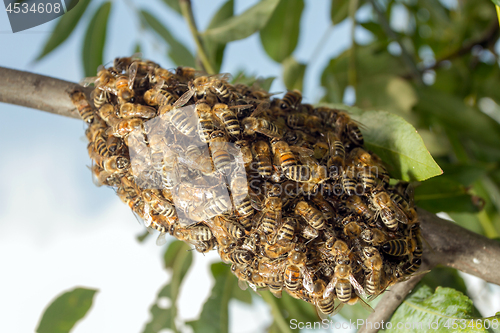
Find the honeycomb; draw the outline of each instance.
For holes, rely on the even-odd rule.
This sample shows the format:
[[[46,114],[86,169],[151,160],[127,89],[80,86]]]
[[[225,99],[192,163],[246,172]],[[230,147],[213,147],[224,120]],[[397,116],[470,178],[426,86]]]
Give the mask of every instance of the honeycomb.
[[[364,140],[358,125],[346,111],[302,103],[302,94],[297,90],[289,91],[281,98],[275,98],[256,83],[251,86],[231,82],[228,74],[208,75],[187,67],[167,71],[154,62],[132,57],[116,58],[111,68],[100,67],[96,77],[84,79],[84,84],[95,85],[89,101],[81,91],[71,92],[71,98],[87,125],[88,153],[92,160],[92,171],[96,184],[112,187],[120,198],[149,229],[160,231],[156,244],[163,245],[168,234],[191,245],[199,252],[217,250],[222,260],[230,264],[242,287],[249,285],[253,290],[267,289],[279,298],[283,292],[315,305],[319,314],[336,314],[344,305],[359,302],[369,308],[365,300],[375,298],[391,285],[412,275],[421,265],[422,247],[418,218],[414,208],[412,187],[405,182],[392,183],[381,159],[375,154],[363,148]]]

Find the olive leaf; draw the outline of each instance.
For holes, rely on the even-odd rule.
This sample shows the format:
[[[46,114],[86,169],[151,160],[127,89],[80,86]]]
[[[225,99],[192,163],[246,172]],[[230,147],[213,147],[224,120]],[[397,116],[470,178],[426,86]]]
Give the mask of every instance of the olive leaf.
[[[179,241],[173,241],[168,247],[164,256],[164,264],[166,269],[172,269],[172,275],[169,283],[164,286],[157,295],[157,299],[150,309],[152,318],[145,326],[143,333],[155,333],[163,329],[169,329],[174,332],[178,332],[175,321],[177,314],[177,308],[176,304],[179,292],[180,286],[186,274],[192,263],[192,252],[186,243]],[[160,306],[161,299],[169,299],[169,306],[165,308]]]
[[[406,333],[428,331],[437,332],[486,332],[482,320],[475,318],[476,314],[472,301],[466,296],[460,292],[451,288],[438,287],[433,294],[431,287],[423,285],[406,299],[396,311],[391,318],[392,329],[386,331],[395,332],[404,332]],[[397,323],[403,323],[403,327],[399,329]],[[404,323],[410,323],[413,325],[404,325]]]
[[[76,323],[84,317],[92,305],[94,296],[98,290],[85,288],[76,288],[66,292],[56,298],[45,310],[43,314],[36,330],[37,333],[66,333],[70,331]]]
[[[266,53],[274,60],[280,63],[290,56],[295,49],[298,43],[300,28],[300,21],[304,6],[304,0],[281,0],[267,23],[260,32],[260,39]]]
[[[97,10],[91,20],[86,31],[82,51],[82,55],[84,71],[86,76],[95,76],[97,69],[103,62],[103,54],[106,37],[108,19],[111,9],[111,2],[104,2]]]
[[[211,264],[211,270],[212,274],[215,279],[215,283],[210,296],[204,305],[199,319],[191,322],[187,322],[188,325],[192,326],[194,331],[198,333],[226,333],[229,329],[229,301],[237,295],[239,295],[239,299],[247,302],[251,302],[251,296],[248,290],[243,292],[238,286],[238,280],[232,273],[230,267],[220,263]]]
[[[61,17],[58,22],[49,38],[46,42],[42,50],[35,60],[36,61],[40,60],[53,51],[59,46],[64,43],[74,30],[74,29],[87,8],[90,0],[82,0],[78,1],[74,0],[71,4],[74,4],[71,10],[68,9],[68,12]]]
[[[224,43],[245,38],[262,29],[267,23],[279,2],[279,0],[264,0],[257,3],[257,4],[250,8],[240,15],[232,17],[224,22],[224,24],[214,28],[206,30],[202,35],[207,38],[220,43]]]
[[[348,17],[348,12],[349,0],[332,0],[331,11],[331,19],[333,24],[337,24],[341,22]]]
[[[227,43],[220,43],[212,41],[208,38],[204,37],[204,45],[206,49],[207,55],[211,64],[213,65],[215,72],[219,72],[223,60],[223,56],[226,44]],[[212,18],[207,28],[207,29],[211,29],[220,26],[228,19],[233,16],[234,10],[234,0],[229,0],[224,4],[220,8]]]
[[[392,178],[408,181],[422,181],[438,175],[442,174],[442,170],[432,157],[426,148],[421,137],[413,126],[400,117],[385,111],[364,111],[355,107],[350,107],[339,104],[329,104],[328,106],[339,109],[348,111],[354,119],[361,125],[360,129],[364,137],[366,148],[374,152],[387,164],[389,172]]]
[[[298,62],[293,57],[289,57],[283,61],[283,80],[287,89],[291,90],[294,89],[303,90],[303,82],[306,69],[306,65]]]

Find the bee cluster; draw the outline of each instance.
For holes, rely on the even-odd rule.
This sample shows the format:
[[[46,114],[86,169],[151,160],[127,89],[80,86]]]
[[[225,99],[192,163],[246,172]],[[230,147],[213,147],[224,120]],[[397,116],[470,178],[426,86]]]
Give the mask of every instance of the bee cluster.
[[[411,187],[404,183],[390,185],[388,173],[379,157],[363,148],[363,137],[357,125],[345,111],[302,103],[300,91],[288,91],[282,99],[274,98],[256,85],[230,84],[226,74],[209,76],[186,66],[169,71],[150,61],[128,57],[116,59],[112,67],[101,67],[97,76],[85,80],[96,84],[91,96],[94,106],[78,90],[70,96],[87,125],[88,151],[93,162],[92,171],[96,183],[113,187],[118,195],[148,227],[159,231],[158,245],[165,243],[166,233],[191,244],[201,253],[216,249],[224,262],[228,263],[243,286],[245,281],[254,289],[266,288],[279,298],[283,289],[294,297],[314,304],[319,312],[326,315],[338,312],[344,304],[365,303],[364,298],[374,298],[394,283],[414,273],[420,267],[422,252],[419,223],[413,204]]]

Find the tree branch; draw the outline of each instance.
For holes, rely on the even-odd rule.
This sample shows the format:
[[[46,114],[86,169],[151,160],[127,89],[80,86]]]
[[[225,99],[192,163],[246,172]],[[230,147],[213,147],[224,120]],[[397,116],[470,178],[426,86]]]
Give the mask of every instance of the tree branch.
[[[93,88],[84,88],[78,84],[32,73],[0,67],[0,102],[18,105],[27,107],[74,118],[81,119],[80,115],[69,97],[69,93],[74,90],[79,90],[85,92],[88,98]]]

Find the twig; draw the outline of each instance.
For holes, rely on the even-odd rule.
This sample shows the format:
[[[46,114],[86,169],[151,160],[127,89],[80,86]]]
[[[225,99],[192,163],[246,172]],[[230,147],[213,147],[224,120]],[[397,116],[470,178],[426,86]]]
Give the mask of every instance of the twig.
[[[194,17],[190,0],[179,0],[181,11],[183,15],[186,20],[196,44],[199,57],[203,65],[205,71],[209,74],[216,74],[206,54],[203,46],[203,42],[197,29],[196,24]]]
[[[423,83],[420,71],[418,69],[415,61],[402,42],[398,35],[392,30],[388,21],[381,9],[379,8],[376,0],[370,0],[370,1],[380,20],[381,25],[387,35],[399,44],[402,52],[402,58],[410,70],[411,75],[419,84]]]
[[[0,102],[18,105],[27,107],[74,118],[81,119],[80,115],[72,103],[68,93],[76,89],[84,91],[88,97],[93,88],[86,88],[74,83],[32,73],[0,67]]]

